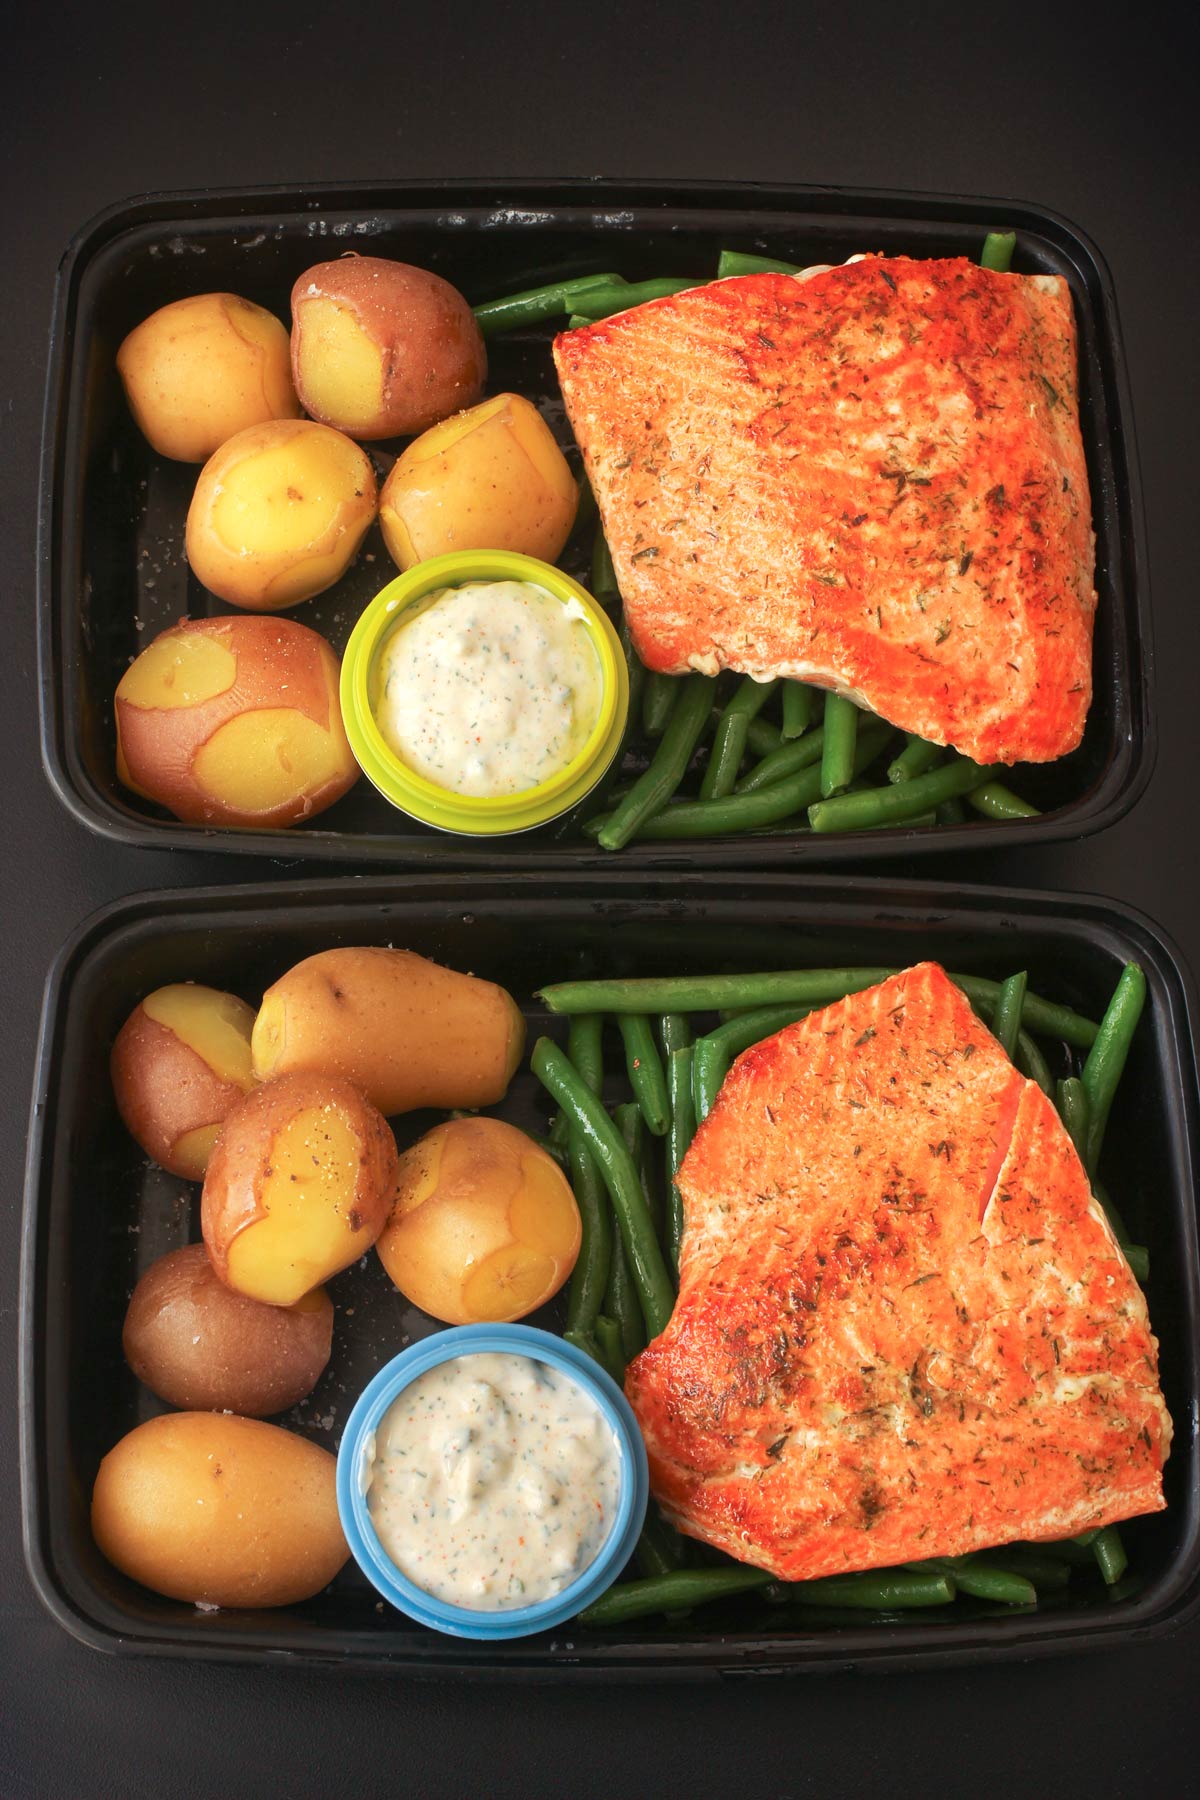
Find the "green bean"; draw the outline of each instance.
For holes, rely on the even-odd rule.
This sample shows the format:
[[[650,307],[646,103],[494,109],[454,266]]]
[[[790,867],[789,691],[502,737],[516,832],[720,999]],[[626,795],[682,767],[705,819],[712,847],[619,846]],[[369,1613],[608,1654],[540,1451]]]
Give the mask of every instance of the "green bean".
[[[654,1136],[665,1136],[670,1118],[662,1062],[655,1044],[649,1020],[646,1016],[626,1014],[619,1017],[618,1022],[624,1045],[627,1073],[645,1123]]]
[[[646,841],[664,841],[730,835],[794,816],[819,795],[820,769],[810,766],[763,789],[745,794],[735,793],[719,800],[679,802],[638,825],[635,836]],[[856,767],[868,765],[879,752],[891,734],[891,728],[876,720],[859,732],[856,748]],[[615,812],[606,820],[591,819],[584,827],[585,834],[604,840],[604,832],[617,816]]]
[[[1013,820],[1040,816],[1040,809],[1025,801],[1000,782],[990,781],[966,794],[967,803],[983,816],[996,820]]]
[[[591,1094],[563,1053],[548,1039],[542,1038],[535,1044],[531,1059],[532,1072],[578,1124],[598,1162],[613,1203],[649,1336],[656,1338],[665,1327],[673,1309],[674,1293],[635,1166],[611,1119],[597,1097]]]
[[[955,1584],[947,1575],[916,1572],[889,1568],[786,1584],[788,1599],[800,1604],[890,1610],[947,1604],[954,1599]]]
[[[665,1576],[680,1568],[684,1559],[683,1539],[660,1519],[652,1506],[647,1512],[640,1537],[634,1553],[638,1568],[643,1577],[652,1578]]]
[[[637,1297],[623,1246],[618,1235],[614,1245],[609,1279],[603,1309],[619,1326],[623,1359],[628,1363],[645,1348],[645,1335]],[[636,1104],[626,1103],[615,1108],[615,1121],[636,1168],[641,1153],[642,1117]]]
[[[1005,272],[1009,270],[1016,240],[1015,230],[1004,232],[990,232],[986,235],[980,258],[980,264],[984,268],[998,272]]]
[[[577,482],[578,497],[575,519],[572,526],[572,532],[580,531],[597,520],[597,505],[594,493],[585,470],[579,476]]]
[[[944,747],[932,743],[914,734],[907,734],[905,747],[889,765],[887,771],[887,778],[892,784],[902,783],[929,771],[944,754]]]
[[[693,1102],[697,1123],[707,1117],[733,1060],[741,1052],[809,1014],[811,1006],[783,1004],[754,1010],[725,1023],[698,1039],[693,1047],[692,1078]]]
[[[621,597],[608,545],[601,523],[597,521],[593,538],[591,572],[591,593],[598,603],[607,609],[619,604]]]
[[[566,1172],[569,1168],[568,1151],[557,1144],[549,1135],[542,1135],[527,1131],[527,1136]]]
[[[1056,1095],[1057,1109],[1080,1160],[1086,1164],[1089,1109],[1089,1098],[1081,1080],[1076,1077],[1068,1077],[1058,1081]]]
[[[685,773],[693,751],[708,720],[714,683],[712,676],[692,675],[681,680],[679,696],[666,730],[649,767],[641,777],[632,792],[606,821],[597,834],[602,847],[610,851],[619,849],[629,842],[644,822],[666,807]]]
[[[803,769],[813,766],[821,761],[824,739],[824,728],[819,726],[802,737],[789,740],[757,762],[735,786],[735,794],[755,792]]]
[[[820,1006],[875,985],[899,972],[895,967],[844,967],[803,969],[744,974],[580,980],[549,985],[537,992],[552,1013],[571,1015],[592,1010],[612,1013],[677,1011],[694,1012],[737,1008],[739,1012],[792,1001]],[[1097,1024],[1065,1007],[1027,991],[1021,1012],[1024,1027],[1085,1049],[1095,1041]],[[981,976],[953,973],[951,977],[985,1019],[990,1019],[1002,984]]]
[[[667,1060],[667,1078],[671,1120],[667,1144],[668,1167],[670,1179],[668,1185],[668,1248],[671,1261],[678,1272],[683,1226],[682,1200],[676,1182],[677,1173],[695,1132],[695,1117],[692,1090],[693,1047],[689,1045],[672,1051]]]
[[[977,1561],[971,1556],[948,1558],[932,1558],[905,1564],[907,1568],[951,1577],[956,1589],[970,1596],[1009,1605],[1037,1605],[1036,1587],[1026,1578],[1010,1571],[993,1562]]]
[[[1090,1103],[1086,1164],[1091,1172],[1098,1167],[1110,1108],[1128,1056],[1132,1040],[1144,1006],[1147,988],[1144,972],[1132,961],[1123,970],[1083,1069],[1082,1079]]]
[[[968,759],[962,758],[900,784],[822,800],[809,807],[809,821],[815,831],[828,832],[861,829],[885,820],[892,822],[905,820],[957,794],[963,794],[990,777],[991,773]]]
[[[1121,1214],[1112,1199],[1106,1187],[1099,1182],[1093,1182],[1092,1187],[1093,1196],[1103,1211],[1115,1236],[1123,1246],[1129,1241],[1130,1235]]]
[[[783,740],[778,728],[760,717],[750,721],[747,736],[747,748],[749,753],[757,757],[762,757],[779,748]]]
[[[706,284],[694,278],[679,279],[657,278],[635,283],[627,283],[617,280],[607,289],[597,287],[572,298],[574,309],[579,315],[593,322],[628,310],[651,300],[667,297]]]
[[[800,265],[760,255],[725,249],[720,252],[717,268],[717,279],[757,273],[777,273],[791,275],[799,273]]]
[[[603,273],[569,278],[480,304],[473,309],[476,322],[484,338],[546,320],[555,316],[580,310],[576,303],[586,293],[604,292],[626,285],[619,274]]]
[[[855,747],[859,714],[853,703],[844,696],[831,691],[825,694],[820,790],[821,799],[827,799],[844,792],[855,773]]]
[[[590,1626],[616,1625],[655,1614],[682,1611],[740,1593],[765,1588],[773,1579],[767,1572],[748,1568],[723,1568],[681,1569],[659,1577],[630,1581],[613,1586],[578,1615],[579,1623]]]
[[[1123,1243],[1121,1248],[1132,1273],[1140,1285],[1149,1280],[1150,1270],[1149,1251],[1145,1246]]]
[[[571,313],[567,321],[566,329],[571,331],[585,327],[590,326],[594,321],[582,315],[575,313]]]
[[[1052,1540],[1045,1545],[1044,1550],[1063,1563],[1073,1567],[1092,1568],[1095,1560],[1091,1547],[1080,1546],[1072,1537],[1062,1540]],[[1041,1546],[1035,1546],[1035,1550],[1041,1550]]]
[[[555,1147],[559,1153],[566,1153],[569,1137],[569,1125],[565,1112],[557,1107],[547,1135],[547,1142]]]
[[[1105,1584],[1111,1587],[1124,1573],[1128,1565],[1128,1558],[1116,1525],[1103,1528],[1092,1544],[1091,1548]]]
[[[1090,1547],[1100,1535],[1101,1528],[1096,1527],[1074,1534],[1072,1541],[1082,1547]]]
[[[650,738],[660,738],[665,730],[679,695],[680,689],[679,677],[668,676],[658,671],[647,671],[643,692],[641,710],[643,731]]]
[[[996,1566],[1028,1579],[1038,1590],[1059,1591],[1068,1587],[1071,1577],[1071,1565],[1066,1560],[1038,1549],[1024,1546],[1002,1546],[988,1552],[988,1557]]]
[[[1002,984],[996,1002],[991,1022],[991,1031],[1011,1061],[1015,1061],[1018,1035],[1027,983],[1027,973],[1021,972],[1008,977]]]
[[[1042,1051],[1032,1036],[1023,1029],[1018,1032],[1015,1062],[1021,1073],[1036,1083],[1049,1098],[1054,1098],[1054,1081]]]
[[[747,675],[741,682],[719,716],[713,746],[700,788],[700,798],[704,801],[721,798],[732,792],[746,747],[749,724],[779,685],[778,679],[760,683]]]
[[[568,1168],[581,1220],[581,1246],[572,1275],[568,1296],[567,1332],[592,1333],[609,1280],[613,1240],[610,1210],[602,1176],[581,1132],[568,1127]],[[597,1014],[574,1015],[569,1028],[568,1055],[579,1080],[598,1095],[603,1080],[602,1039],[602,1018]]]
[[[967,817],[964,804],[961,798],[955,796],[940,804],[936,809],[937,822],[941,825],[961,825],[966,823]]]
[[[659,1033],[664,1058],[668,1058],[677,1050],[685,1048],[691,1043],[693,1034],[689,1016],[683,1012],[666,1012],[661,1015],[659,1021]]]
[[[618,1386],[624,1386],[625,1362],[622,1346],[620,1328],[616,1321],[602,1313],[595,1321],[594,1339],[598,1352],[598,1360]]]
[[[792,679],[784,681],[782,696],[782,737],[785,742],[800,738],[808,731],[811,722],[817,691],[808,684]]]

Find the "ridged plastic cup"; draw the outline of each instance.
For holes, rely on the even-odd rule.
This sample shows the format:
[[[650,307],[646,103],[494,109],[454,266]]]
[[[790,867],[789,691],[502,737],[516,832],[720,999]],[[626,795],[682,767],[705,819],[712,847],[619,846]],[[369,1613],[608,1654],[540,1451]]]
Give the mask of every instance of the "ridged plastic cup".
[[[609,768],[623,738],[629,703],[628,670],[616,630],[604,611],[576,581],[554,566],[514,552],[473,550],[427,559],[390,582],[365,609],[351,635],[341,664],[340,695],[342,715],[352,752],[369,780],[393,806],[426,824],[457,834],[491,836],[522,832],[550,822],[581,802]],[[440,587],[454,588],[471,581],[526,581],[562,602],[577,601],[600,667],[601,697],[596,722],[577,755],[546,781],[513,794],[497,796],[460,795],[429,780],[405,762],[384,739],[372,706],[373,675],[382,647],[406,610]]]
[[[382,1597],[413,1620],[449,1635],[484,1640],[515,1638],[552,1628],[575,1616],[612,1584],[627,1563],[642,1529],[649,1499],[649,1478],[645,1448],[634,1415],[619,1387],[585,1354],[555,1335],[524,1325],[479,1324],[448,1329],[409,1347],[382,1368],[360,1395],[348,1419],[338,1454],[336,1482],[339,1511],[348,1543],[356,1562]],[[569,1586],[541,1601],[522,1608],[485,1611],[453,1605],[435,1598],[403,1574],[380,1544],[367,1504],[368,1452],[385,1413],[404,1389],[430,1370],[457,1357],[490,1352],[524,1356],[545,1363],[574,1381],[592,1399],[613,1433],[620,1461],[619,1491],[612,1525],[594,1560]]]

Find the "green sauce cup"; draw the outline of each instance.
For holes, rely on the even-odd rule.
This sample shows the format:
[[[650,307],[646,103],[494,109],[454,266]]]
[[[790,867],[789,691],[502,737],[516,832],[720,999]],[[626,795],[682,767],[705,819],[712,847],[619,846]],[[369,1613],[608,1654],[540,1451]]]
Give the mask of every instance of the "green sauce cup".
[[[578,583],[552,565],[514,552],[475,550],[429,558],[389,583],[367,607],[352,632],[342,661],[340,695],[342,715],[353,755],[372,784],[397,809],[427,825],[461,835],[496,836],[531,830],[555,819],[579,804],[607,771],[622,742],[629,705],[628,674],[618,635],[606,614]],[[529,583],[562,602],[577,601],[601,671],[601,701],[593,728],[576,756],[548,779],[529,789],[502,796],[459,795],[432,781],[410,766],[384,739],[372,706],[376,667],[385,642],[404,613],[438,588],[453,588],[469,582],[509,580]]]

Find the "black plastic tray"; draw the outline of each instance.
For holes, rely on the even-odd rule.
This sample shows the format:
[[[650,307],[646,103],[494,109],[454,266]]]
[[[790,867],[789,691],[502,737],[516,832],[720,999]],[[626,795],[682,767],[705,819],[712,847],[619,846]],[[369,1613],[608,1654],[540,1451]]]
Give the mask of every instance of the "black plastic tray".
[[[579,835],[575,821],[484,844],[439,834],[399,815],[364,781],[311,825],[286,831],[211,830],[179,823],[121,788],[115,777],[114,688],[134,654],[178,617],[228,612],[189,575],[182,553],[185,516],[197,470],[156,457],[131,421],[113,368],[122,336],[155,307],[193,292],[231,288],[287,317],[291,282],[311,263],[351,250],[390,255],[439,270],[475,302],[559,274],[614,268],[628,276],[713,274],[721,246],[767,251],[798,261],[837,261],[862,248],[922,256],[977,255],[989,227],[1018,229],[1017,269],[1062,274],[1073,292],[1079,326],[1082,424],[1096,521],[1099,607],[1094,650],[1094,699],[1083,746],[1058,764],[1020,771],[1020,789],[1045,815],[1031,820],[831,835],[792,835],[627,847],[619,865],[645,870],[712,865],[759,867],[863,860],[891,853],[986,848],[1080,836],[1110,824],[1131,806],[1150,775],[1155,743],[1145,536],[1122,346],[1110,274],[1095,245],[1061,216],[1018,202],[871,191],[736,184],[481,181],[156,195],[110,209],[82,229],[61,264],[54,312],[40,494],[39,623],[42,738],[45,767],[60,798],[85,825],[123,843],[408,866],[611,867],[615,861]],[[489,387],[521,390],[535,400],[574,457],[549,350],[551,326],[493,341]],[[361,609],[394,572],[376,525],[348,577],[296,613],[342,647]],[[390,464],[395,446],[371,446],[380,472]],[[580,542],[563,559],[582,574]]]
[[[606,883],[528,873],[469,883],[430,877],[176,890],[122,900],[86,922],[60,954],[47,985],[29,1144],[21,1302],[21,1436],[25,1551],[37,1590],[55,1617],[81,1640],[103,1649],[190,1656],[315,1661],[491,1676],[740,1673],[1001,1658],[1112,1644],[1161,1632],[1195,1606],[1200,1568],[1200,1446],[1197,1431],[1200,1296],[1195,1209],[1198,1110],[1191,984],[1174,950],[1145,918],[1105,900],[814,877],[799,898],[788,881],[763,877],[749,894],[736,880],[685,875],[661,884],[610,872]],[[536,1031],[547,1023],[530,996],[545,981],[578,974],[713,971],[835,963],[906,964],[932,954],[952,968],[1002,975],[1024,967],[1037,990],[1098,1015],[1125,959],[1138,958],[1149,976],[1150,1004],[1109,1126],[1106,1174],[1136,1237],[1151,1249],[1149,1298],[1176,1440],[1166,1470],[1167,1511],[1123,1528],[1133,1567],[1145,1582],[1138,1596],[1111,1603],[1097,1580],[1061,1610],[1001,1618],[959,1601],[948,1615],[900,1625],[791,1630],[757,1597],[708,1609],[686,1625],[650,1622],[608,1633],[566,1627],[533,1639],[476,1646],[425,1631],[382,1605],[353,1566],[313,1602],[274,1612],[202,1612],[155,1596],[118,1575],[93,1547],[87,1515],[98,1460],[123,1433],[161,1408],[124,1367],[119,1343],[123,1312],[136,1277],[157,1255],[198,1237],[198,1190],[150,1166],[120,1126],[106,1075],[110,1043],[128,1011],[150,987],[192,976],[257,999],[265,985],[301,956],[336,943],[400,943],[510,985]],[[332,1449],[357,1391],[406,1340],[437,1328],[398,1296],[372,1256],[333,1283],[338,1315],[333,1359],[315,1394],[284,1421]],[[526,1067],[502,1110],[513,1121],[543,1128],[549,1105]],[[430,1114],[399,1120],[405,1142],[428,1126]]]

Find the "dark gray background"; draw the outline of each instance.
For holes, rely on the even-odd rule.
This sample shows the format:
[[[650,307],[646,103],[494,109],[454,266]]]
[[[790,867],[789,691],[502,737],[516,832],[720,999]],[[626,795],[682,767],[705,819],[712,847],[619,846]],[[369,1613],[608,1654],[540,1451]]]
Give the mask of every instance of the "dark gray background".
[[[42,974],[59,944],[85,913],[125,891],[217,879],[294,878],[269,864],[121,851],[91,837],[56,805],[41,773],[37,744],[33,585],[37,460],[46,340],[55,263],[76,227],[109,202],[156,189],[448,176],[591,175],[731,178],[935,190],[1023,198],[1066,213],[1098,241],[1115,277],[1129,361],[1151,546],[1160,749],[1153,786],[1127,821],[1098,840],[919,872],[1109,893],[1146,909],[1200,962],[1195,886],[1198,619],[1197,536],[1197,33],[1180,6],[879,4],[556,6],[303,7],[248,0],[241,7],[52,9],[9,26],[0,57],[0,194],[7,246],[0,318],[0,600],[8,628],[0,665],[6,800],[2,885],[0,1352],[12,1373],[0,1411],[0,1798],[35,1796],[448,1795],[1177,1794],[1192,1790],[1200,1620],[1163,1641],[1095,1657],[923,1675],[844,1676],[716,1687],[487,1688],[103,1658],[78,1646],[40,1611],[20,1559],[16,1468],[16,1287],[22,1156]]]

